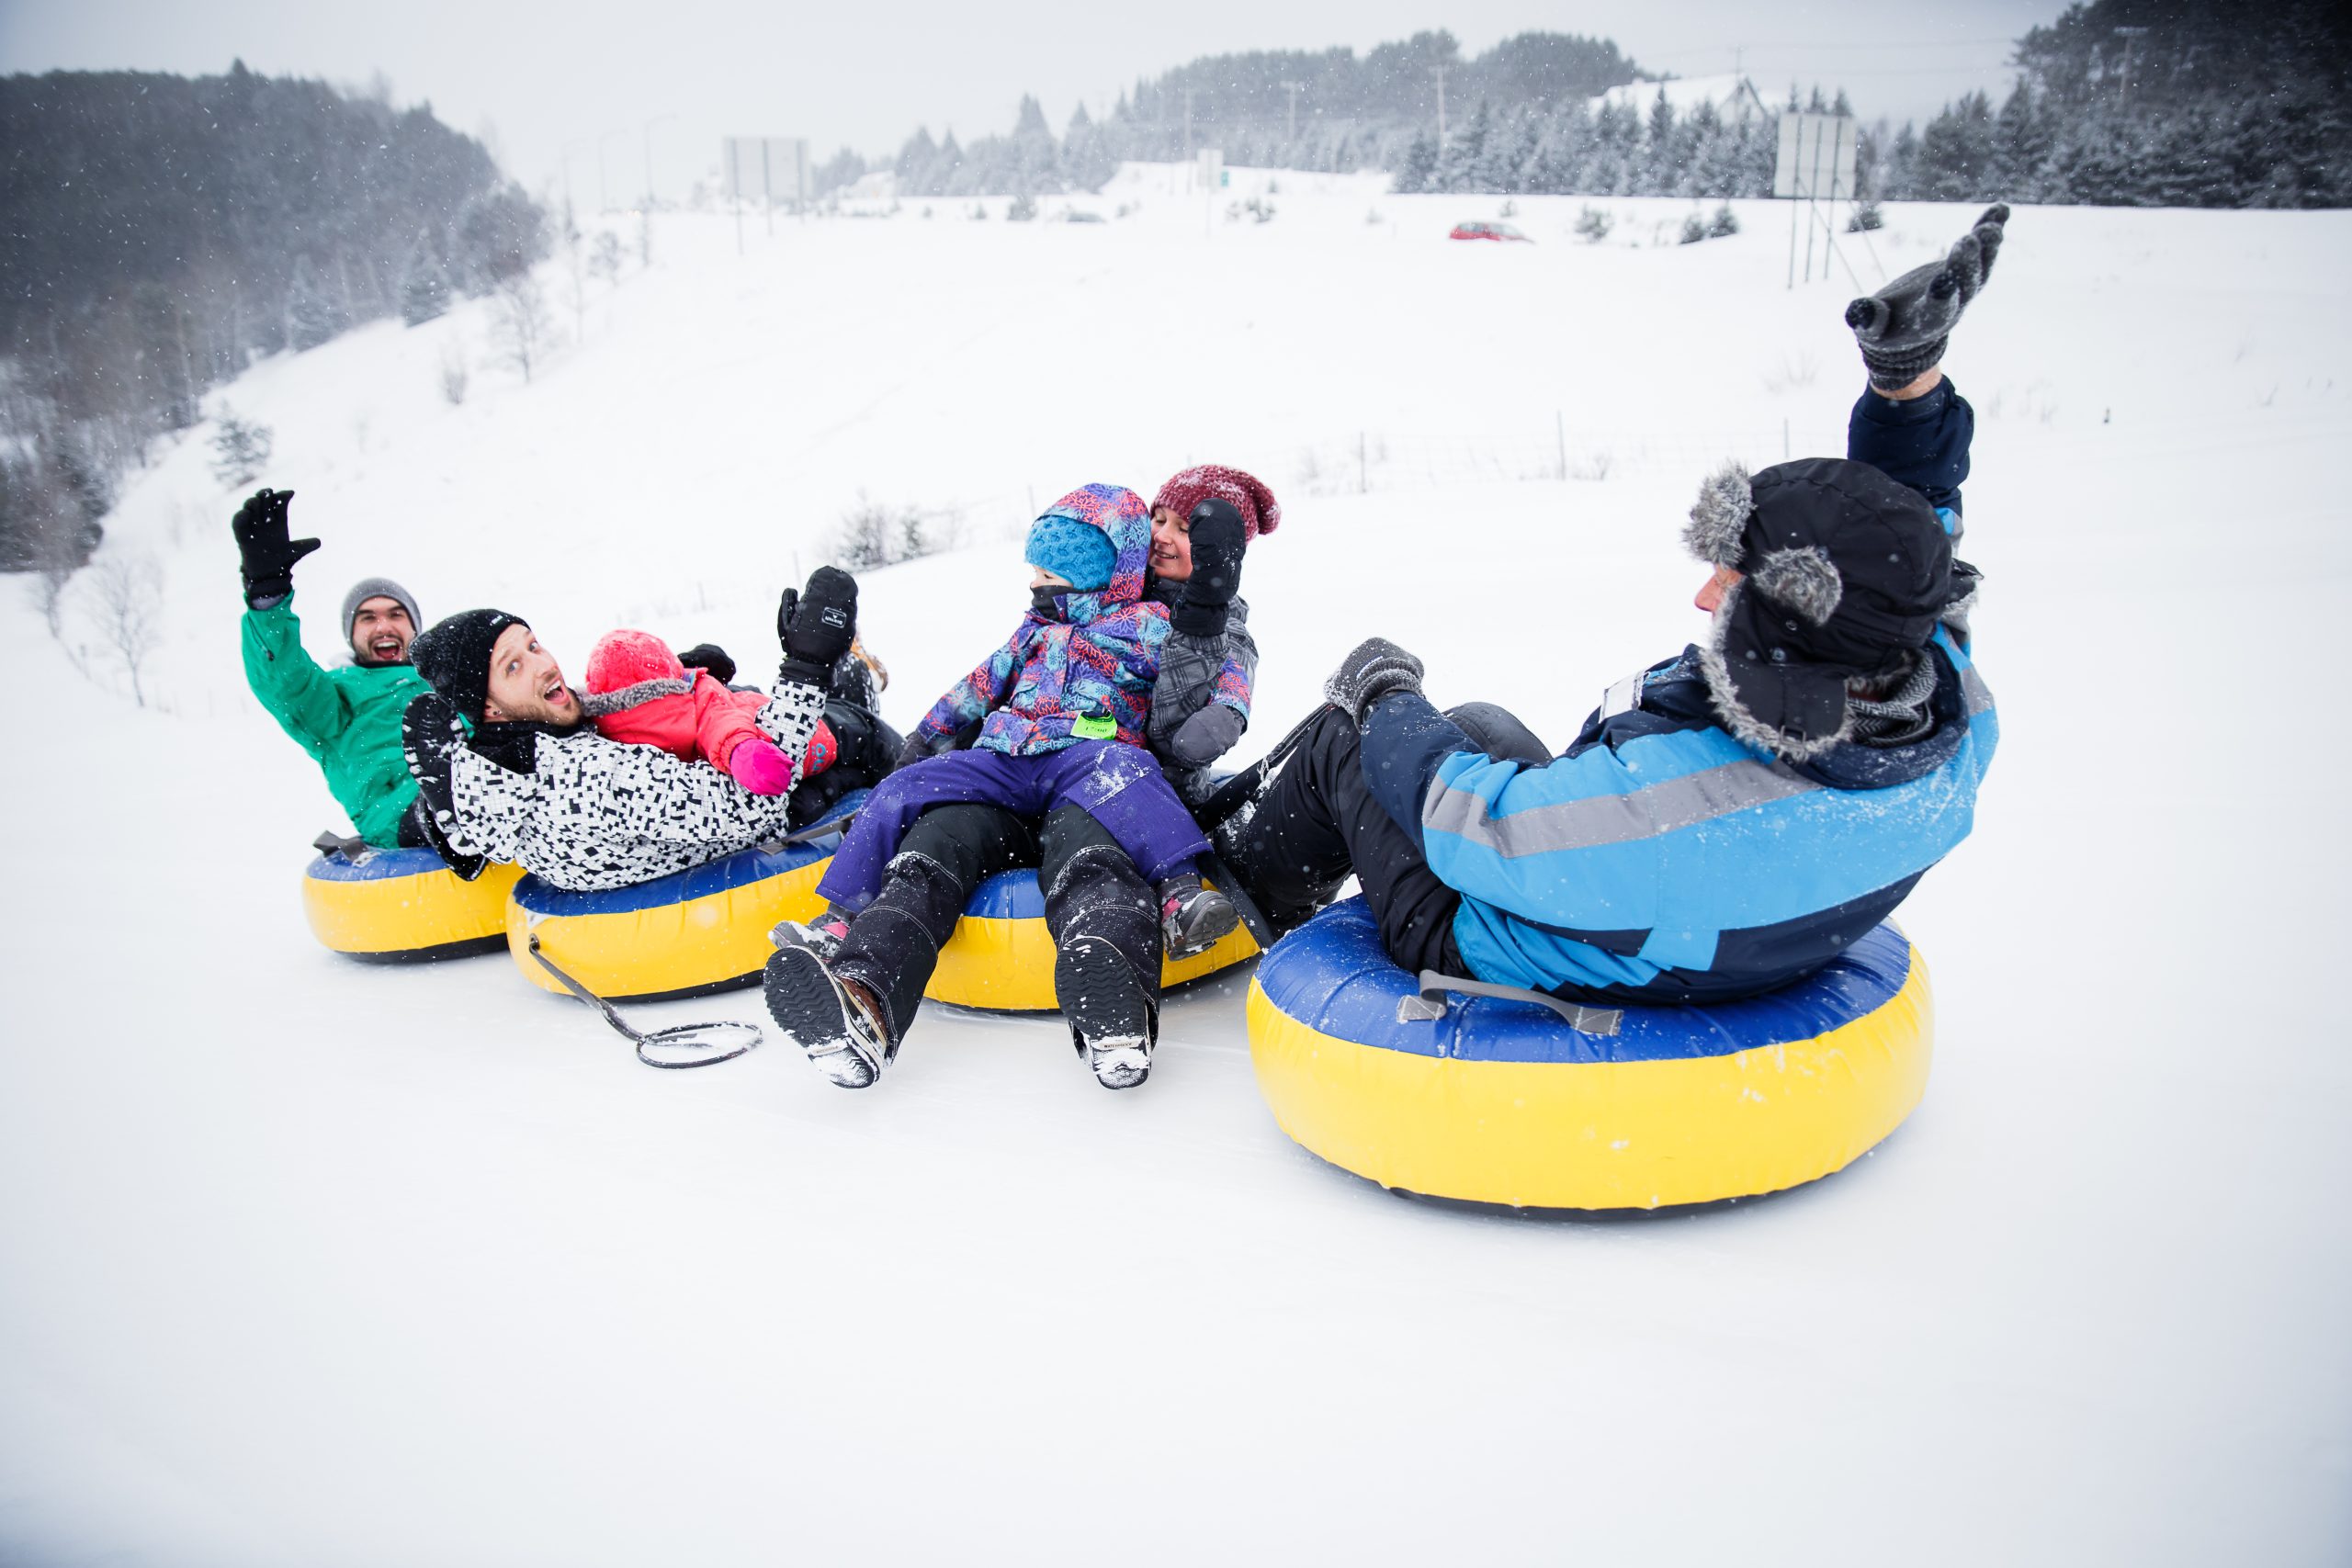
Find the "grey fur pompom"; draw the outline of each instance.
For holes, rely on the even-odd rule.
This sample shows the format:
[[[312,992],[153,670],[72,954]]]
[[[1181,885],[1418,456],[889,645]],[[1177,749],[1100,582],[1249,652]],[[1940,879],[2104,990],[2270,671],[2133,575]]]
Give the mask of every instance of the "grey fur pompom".
[[[1743,554],[1742,536],[1754,506],[1748,471],[1744,463],[1730,459],[1703,481],[1683,533],[1683,543],[1694,558],[1720,567],[1737,569]]]
[[[1783,606],[1817,626],[1826,623],[1842,599],[1843,581],[1827,554],[1816,546],[1773,550],[1767,555],[1751,580],[1756,589],[1776,604]]]

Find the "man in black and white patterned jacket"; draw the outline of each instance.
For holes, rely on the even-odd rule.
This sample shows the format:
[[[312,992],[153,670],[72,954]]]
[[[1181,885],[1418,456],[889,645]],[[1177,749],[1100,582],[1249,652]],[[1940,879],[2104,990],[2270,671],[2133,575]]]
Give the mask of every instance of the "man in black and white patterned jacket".
[[[469,880],[489,861],[512,862],[560,889],[593,892],[635,885],[729,855],[787,830],[790,796],[754,795],[717,767],[598,736],[558,666],[520,618],[497,610],[477,610],[452,616],[415,638],[411,658],[435,692],[412,702],[402,726],[408,759],[443,858]],[[824,567],[811,576],[805,593],[786,590],[777,618],[785,656],[769,700],[754,721],[786,756],[801,759],[825,707],[827,672],[850,646],[855,631],[856,585],[848,573]]]

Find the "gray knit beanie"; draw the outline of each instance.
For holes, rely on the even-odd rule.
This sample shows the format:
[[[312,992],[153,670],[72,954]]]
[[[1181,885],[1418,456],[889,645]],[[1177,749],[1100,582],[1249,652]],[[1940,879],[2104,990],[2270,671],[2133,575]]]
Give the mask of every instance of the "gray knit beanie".
[[[413,629],[422,631],[424,626],[413,596],[401,585],[388,578],[368,577],[351,586],[343,602],[341,621],[345,642],[349,643],[358,609],[368,599],[380,596],[393,599],[405,608]]]

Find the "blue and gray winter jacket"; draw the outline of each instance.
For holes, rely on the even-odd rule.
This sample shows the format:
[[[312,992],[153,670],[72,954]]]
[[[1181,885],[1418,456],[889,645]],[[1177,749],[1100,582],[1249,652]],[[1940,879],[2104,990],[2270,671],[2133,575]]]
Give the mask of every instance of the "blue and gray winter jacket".
[[[1718,723],[1693,648],[1616,685],[1564,755],[1544,765],[1490,759],[1418,694],[1388,697],[1368,716],[1362,761],[1373,795],[1420,845],[1434,873],[1464,896],[1452,931],[1464,962],[1478,978],[1590,999],[1623,1002],[1702,1002],[1762,993],[1819,968],[1883,919],[1972,829],[1976,793],[1997,744],[1997,716],[1960,624],[1946,624],[1926,651],[1936,671],[1931,733],[1891,749],[1847,742],[1799,765],[1738,741]],[[1958,394],[1941,389],[1911,405],[1866,395],[1851,427],[1849,450],[1956,514],[1972,417]]]

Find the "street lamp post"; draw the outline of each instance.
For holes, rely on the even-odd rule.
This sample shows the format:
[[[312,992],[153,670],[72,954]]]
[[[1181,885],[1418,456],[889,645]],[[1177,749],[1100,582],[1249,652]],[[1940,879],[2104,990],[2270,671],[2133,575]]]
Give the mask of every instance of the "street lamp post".
[[[608,213],[611,209],[605,175],[605,145],[613,136],[626,134],[626,130],[607,130],[601,133],[596,140],[596,145],[599,167],[599,180],[600,213]]]
[[[573,199],[570,174],[570,165],[574,151],[588,144],[585,139],[576,139],[563,143],[562,159],[567,221],[573,210]]]
[[[651,132],[655,126],[676,118],[676,114],[664,114],[643,122],[643,131],[645,164],[645,205],[649,209],[654,205],[654,186],[651,150]]]

